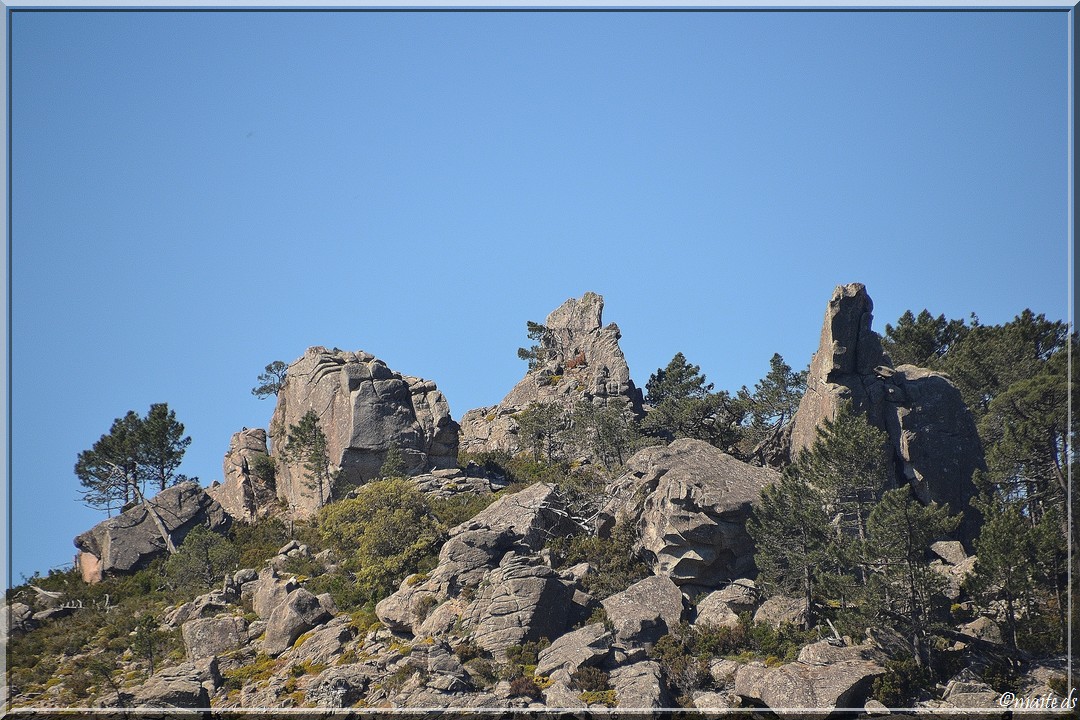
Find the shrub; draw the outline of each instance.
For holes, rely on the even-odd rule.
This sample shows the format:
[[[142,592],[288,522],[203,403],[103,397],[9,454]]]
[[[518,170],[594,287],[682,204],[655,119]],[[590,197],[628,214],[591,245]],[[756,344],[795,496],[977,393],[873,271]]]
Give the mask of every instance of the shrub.
[[[211,589],[224,578],[225,574],[236,566],[239,556],[236,547],[226,538],[202,525],[198,525],[190,530],[175,553],[168,558],[165,565],[165,574],[171,587],[204,590]]]
[[[512,695],[538,698],[542,696],[542,691],[531,677],[520,676],[511,681],[510,690]]]
[[[616,700],[615,691],[611,689],[602,691],[590,691],[582,692],[580,696],[583,701],[589,705],[602,704],[608,707],[616,707]]]
[[[345,567],[354,572],[358,591],[369,600],[377,601],[393,592],[407,575],[434,567],[439,543],[443,537],[425,496],[410,480],[390,478],[369,483],[358,490],[356,497],[324,506],[317,515],[317,527],[322,540],[345,558]]]
[[[475,658],[479,658],[486,654],[483,648],[470,639],[466,639],[454,647],[453,651],[463,664]]]
[[[559,566],[589,562],[596,571],[588,575],[582,581],[585,589],[597,599],[601,600],[625,589],[630,585],[650,574],[649,568],[633,551],[635,537],[633,527],[618,523],[607,538],[585,535],[553,539],[547,544]]]
[[[603,692],[611,689],[609,674],[597,668],[589,666],[581,666],[571,674],[570,683],[571,688],[585,692]]]
[[[885,673],[874,679],[870,695],[888,708],[911,707],[916,694],[920,689],[928,686],[930,679],[925,670],[919,667],[913,658],[906,658],[887,660],[885,664]]]

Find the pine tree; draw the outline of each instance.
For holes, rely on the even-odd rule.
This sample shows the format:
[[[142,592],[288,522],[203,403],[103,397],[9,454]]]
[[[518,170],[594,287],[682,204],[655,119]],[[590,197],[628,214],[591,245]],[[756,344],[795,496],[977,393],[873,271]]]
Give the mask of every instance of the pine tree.
[[[824,499],[821,493],[799,476],[798,472],[789,468],[778,483],[763,487],[761,501],[747,524],[747,530],[755,541],[755,559],[762,582],[783,592],[803,597],[807,610],[806,629],[813,627],[816,607],[822,597],[818,585],[835,537],[824,509]]]
[[[745,414],[744,405],[724,391],[713,392],[714,385],[707,382],[699,366],[690,364],[681,352],[676,354],[666,367],[656,371],[646,383],[646,399],[654,405],[641,423],[642,432],[668,441],[679,438],[690,438],[702,440],[726,451],[732,451],[740,437],[740,426]]]
[[[799,475],[809,484],[819,489],[824,495],[826,504],[839,520],[838,527],[841,532],[841,543],[847,554],[846,564],[862,567],[859,573],[864,583],[868,574],[862,556],[867,536],[867,526],[870,510],[890,481],[888,439],[884,433],[870,425],[864,416],[853,411],[848,401],[838,408],[835,418],[825,420],[817,430],[818,435],[813,444],[799,455],[794,465]]]
[[[140,475],[144,481],[157,486],[158,491],[187,478],[176,473],[185,452],[192,439],[184,434],[184,425],[176,420],[175,412],[169,409],[166,403],[151,404],[150,409],[139,425],[137,436]]]
[[[921,666],[929,664],[931,647],[925,640],[932,631],[931,618],[932,598],[943,590],[945,579],[929,565],[927,560],[930,544],[951,534],[959,524],[960,516],[949,516],[947,508],[933,503],[924,507],[913,496],[909,486],[885,492],[870,514],[867,526],[866,558],[873,571],[868,588],[872,612],[878,619],[899,630],[909,639],[913,656]]]
[[[749,413],[749,422],[747,428],[748,438],[755,446],[774,438],[787,423],[793,418],[805,389],[808,370],[794,372],[779,353],[775,353],[770,360],[770,370],[762,380],[756,383],[752,393],[744,386],[739,392],[739,398],[745,405]]]
[[[282,361],[276,360],[265,366],[263,374],[262,372],[256,379],[260,384],[251,390],[252,394],[261,399],[278,394],[282,388],[287,375],[288,365]]]
[[[320,501],[326,500],[333,492],[332,484],[336,474],[331,467],[328,441],[321,427],[318,416],[313,410],[309,410],[299,422],[289,427],[283,454],[290,462],[300,463],[305,472],[305,479],[309,488],[317,492]]]

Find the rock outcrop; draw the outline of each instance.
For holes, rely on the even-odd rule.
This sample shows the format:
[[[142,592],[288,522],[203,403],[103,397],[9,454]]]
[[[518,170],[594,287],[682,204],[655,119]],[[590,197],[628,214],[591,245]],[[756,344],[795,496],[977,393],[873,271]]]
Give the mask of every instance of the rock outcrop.
[[[260,428],[253,428],[233,434],[223,464],[223,482],[206,490],[233,518],[253,522],[272,513],[276,508],[277,492],[273,467],[269,462],[266,431]]]
[[[270,425],[271,455],[277,460],[276,491],[294,517],[307,517],[330,499],[330,487],[312,487],[301,464],[285,460],[284,453],[289,428],[313,410],[327,439],[329,462],[345,483],[360,484],[376,476],[392,446],[400,449],[408,473],[414,475],[430,470],[456,467],[458,443],[458,425],[451,417],[447,401],[434,382],[397,373],[380,360],[363,351],[348,352],[313,346],[289,366]]]
[[[223,508],[195,482],[186,482],[166,489],[153,498],[97,525],[75,538],[74,543],[78,549],[77,564],[85,581],[92,583],[100,581],[105,573],[134,571],[142,567],[153,558],[167,552],[166,534],[175,546],[179,546],[189,531],[197,525],[204,525],[212,530],[224,532],[229,526],[230,518]]]
[[[600,531],[605,534],[616,522],[636,523],[640,537],[639,545],[651,560],[654,574],[666,576],[689,592],[714,587],[731,580],[747,576],[753,569],[754,543],[744,527],[753,505],[758,503],[762,487],[780,479],[777,471],[747,464],[700,440],[679,439],[665,447],[646,447],[627,460],[625,473],[606,489],[610,499],[601,513]]]
[[[880,654],[870,647],[834,647],[825,640],[802,648],[797,661],[770,668],[760,663],[751,663],[740,668],[735,675],[735,694],[753,703],[775,708],[781,717],[795,717],[822,720],[834,714],[836,708],[862,709],[869,694],[873,679],[885,673]],[[785,714],[784,709],[792,710]]]
[[[463,631],[472,633],[479,646],[499,655],[509,646],[544,637],[555,638],[574,620],[574,583],[561,578],[536,554],[549,538],[571,532],[561,500],[552,485],[537,484],[498,500],[469,521],[450,530],[450,539],[443,545],[436,568],[426,575],[408,577],[396,592],[376,605],[376,612],[381,622],[393,631],[412,635],[439,634],[457,623]]]
[[[812,445],[823,420],[834,418],[841,404],[849,400],[856,411],[865,414],[872,425],[888,433],[894,456],[894,480],[897,485],[910,482],[922,501],[948,504],[952,513],[965,512],[961,535],[967,542],[976,535],[979,522],[976,512],[969,504],[976,491],[971,478],[975,470],[985,467],[982,447],[973,418],[953,383],[943,374],[909,365],[894,367],[882,348],[880,337],[871,328],[873,304],[863,284],[855,283],[836,287],[828,304],[819,345],[811,362],[806,389],[794,420],[791,437],[791,457]]]
[[[579,299],[570,299],[547,316],[545,326],[549,332],[539,347],[542,356],[528,373],[497,405],[469,410],[461,420],[461,449],[470,452],[499,450],[514,453],[522,449],[517,436],[518,426],[513,416],[533,404],[555,404],[568,410],[581,400],[604,406],[613,405],[638,415],[642,412],[642,395],[631,379],[627,363],[618,342],[622,334],[616,324],[602,325],[603,297],[588,291]]]

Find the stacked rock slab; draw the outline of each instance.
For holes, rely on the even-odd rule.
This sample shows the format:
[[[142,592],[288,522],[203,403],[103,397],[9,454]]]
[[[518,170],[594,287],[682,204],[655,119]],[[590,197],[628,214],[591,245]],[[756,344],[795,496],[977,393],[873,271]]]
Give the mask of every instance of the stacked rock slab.
[[[197,525],[204,525],[215,531],[227,530],[230,519],[222,507],[195,482],[186,482],[166,489],[144,504],[136,505],[117,516],[104,521],[74,539],[74,543],[79,551],[75,560],[85,582],[93,583],[100,581],[105,573],[134,571],[143,566],[153,558],[166,552],[167,548],[162,529],[168,534],[174,545],[178,547],[188,532]]]
[[[588,291],[579,299],[569,299],[546,317],[545,326],[550,332],[540,347],[544,357],[497,405],[470,410],[461,420],[462,435],[461,448],[469,452],[496,451],[518,452],[521,448],[516,435],[518,426],[512,416],[533,404],[556,404],[570,410],[580,399],[602,406],[613,405],[641,415],[642,394],[631,379],[627,363],[618,342],[622,334],[616,324],[602,325],[603,297]]]
[[[266,476],[259,472],[264,466],[257,461],[268,456],[266,431],[260,428],[242,430],[232,436],[229,449],[224,459],[223,468],[224,481],[206,490],[232,517],[252,522],[270,514],[276,506],[276,486],[273,472]]]
[[[813,444],[819,426],[827,419],[833,419],[842,403],[849,400],[856,411],[865,414],[872,425],[888,433],[894,456],[894,478],[897,486],[909,481],[922,501],[948,504],[952,513],[965,512],[960,536],[969,541],[977,532],[979,518],[969,502],[976,492],[972,479],[974,471],[985,467],[983,452],[973,417],[947,375],[909,365],[894,366],[883,351],[879,336],[871,328],[873,304],[862,283],[837,286],[827,306],[819,347],[810,364],[806,390],[794,420],[791,441],[792,458]]]
[[[307,412],[314,411],[326,436],[330,464],[343,474],[345,482],[359,484],[372,479],[379,471],[391,446],[400,448],[409,474],[457,466],[458,426],[451,417],[447,401],[433,382],[396,373],[382,361],[363,351],[349,352],[313,347],[289,366],[270,425],[271,454],[278,461],[276,479],[278,496],[287,504],[293,517],[307,517],[329,499],[331,488],[312,486],[301,463],[287,462],[283,456],[290,426],[298,423]]]

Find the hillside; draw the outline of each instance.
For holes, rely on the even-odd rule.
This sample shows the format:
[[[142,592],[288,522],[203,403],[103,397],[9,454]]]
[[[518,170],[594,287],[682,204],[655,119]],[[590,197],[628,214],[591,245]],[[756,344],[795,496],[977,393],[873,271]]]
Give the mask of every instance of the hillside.
[[[680,353],[638,388],[621,350],[619,326],[603,323],[604,298],[589,292],[527,326],[532,345],[518,350],[529,369],[498,405],[471,410],[455,421],[435,381],[399,374],[369,352],[311,347],[271,386],[277,403],[267,428],[245,428],[232,436],[220,485],[162,481],[156,497],[128,485],[117,463],[102,460],[101,496],[124,498],[124,510],[75,538],[79,565],[8,590],[3,627],[8,653],[7,700],[12,708],[204,708],[609,709],[804,709],[806,718],[909,709],[1001,708],[1001,697],[1068,697],[1065,655],[1068,609],[1066,444],[1067,336],[1065,326],[1025,312],[1001,327],[907,313],[882,336],[872,330],[873,303],[862,284],[838,286],[827,302],[819,347],[802,373],[777,355],[756,387],[719,391]]]

